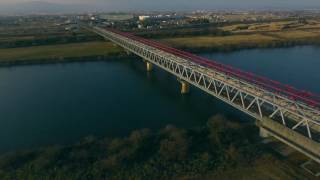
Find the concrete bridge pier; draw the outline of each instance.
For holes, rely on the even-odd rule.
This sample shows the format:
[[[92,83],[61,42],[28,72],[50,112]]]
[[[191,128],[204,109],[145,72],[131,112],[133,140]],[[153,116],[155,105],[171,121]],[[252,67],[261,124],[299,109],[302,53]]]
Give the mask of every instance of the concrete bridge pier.
[[[181,94],[185,94],[189,93],[190,89],[190,87],[189,83],[183,80],[180,80],[181,86]]]
[[[146,60],[145,59],[146,67],[147,71],[149,72],[153,70],[153,64]]]
[[[265,138],[271,137],[270,136],[270,135],[267,130],[262,127],[259,127],[259,131],[260,137]]]
[[[127,50],[125,50],[125,52],[127,55],[131,55],[131,52]]]
[[[194,66],[194,63],[198,62],[197,58],[191,58],[197,61],[193,63],[188,63],[189,59],[181,57],[186,62],[180,64],[181,59],[173,56],[167,56],[166,54],[176,55],[172,50],[164,48],[160,48],[161,51],[156,50],[151,43],[144,43],[133,38],[128,37],[114,31],[110,31],[97,27],[93,27],[93,31],[107,39],[141,57],[146,65],[147,72],[145,73],[150,77],[152,74],[153,65],[157,65],[163,69],[178,77],[178,80],[181,85],[181,93],[185,94],[189,92],[189,87],[191,84],[207,92],[228,104],[259,120],[256,121],[260,129],[260,135],[265,138],[271,137],[280,141],[286,144],[317,162],[320,163],[320,144],[317,136],[320,132],[320,126],[315,123],[311,123],[305,124],[305,128],[306,132],[301,132],[293,129],[284,122],[278,122],[276,118],[277,114],[280,114],[282,120],[295,123],[302,128],[301,119],[304,122],[317,122],[319,114],[315,107],[308,106],[304,103],[309,102],[309,96],[306,101],[299,98],[295,101],[297,108],[291,108],[292,100],[288,100],[288,93],[275,93],[269,88],[260,87],[259,83],[247,83],[247,80],[241,76],[231,76],[225,73],[225,71],[209,67],[202,67]],[[196,82],[192,78],[188,77],[189,73],[185,75],[183,72],[176,72],[176,66],[166,66],[173,62],[179,64],[179,69],[182,66],[193,71],[193,75],[203,76],[206,80],[203,82]],[[209,81],[213,82],[219,81],[220,90],[217,94],[217,88],[213,89],[207,88],[206,85]],[[238,91],[232,100],[229,96],[229,87],[232,87]],[[243,99],[248,96],[250,98],[254,98],[247,108]],[[161,58],[161,63],[152,64],[151,62],[157,62],[157,57]],[[273,105],[272,115],[268,116],[267,115]],[[286,92],[286,88],[279,88],[279,91]],[[259,114],[252,107],[258,106]],[[227,92],[227,98],[223,92],[225,88]],[[298,91],[292,94],[301,96]],[[236,100],[240,95],[241,103]],[[310,133],[307,128],[312,128],[312,134]],[[299,108],[300,105],[307,107],[305,108]],[[144,46],[140,46],[141,42]],[[162,51],[166,51],[165,55]]]

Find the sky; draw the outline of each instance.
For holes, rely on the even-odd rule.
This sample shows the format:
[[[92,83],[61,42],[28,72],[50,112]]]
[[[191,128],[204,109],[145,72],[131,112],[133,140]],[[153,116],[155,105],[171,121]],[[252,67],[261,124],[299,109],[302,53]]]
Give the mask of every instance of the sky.
[[[320,0],[0,0],[0,6],[2,5],[9,4],[25,2],[35,2],[33,1],[42,2],[58,3],[77,4],[82,4],[83,7],[85,5],[89,8],[97,8],[103,10],[115,11],[130,10],[179,10],[202,9],[206,9],[210,10],[213,9],[230,8],[253,9],[258,8],[262,9],[277,8],[298,9],[315,8],[320,8]]]

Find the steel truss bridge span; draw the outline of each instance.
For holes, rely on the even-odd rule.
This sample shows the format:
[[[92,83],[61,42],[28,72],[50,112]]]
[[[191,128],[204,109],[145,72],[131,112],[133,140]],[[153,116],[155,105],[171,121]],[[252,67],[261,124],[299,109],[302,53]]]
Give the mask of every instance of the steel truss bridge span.
[[[176,76],[182,82],[193,85],[256,119],[257,123],[268,136],[272,136],[287,144],[320,163],[320,96],[306,91],[302,91],[275,81],[249,73],[189,53],[166,46],[157,42],[145,39],[135,36],[130,33],[121,32],[114,29],[108,29],[97,27],[92,27],[91,30],[129,51],[141,57],[148,62]]]

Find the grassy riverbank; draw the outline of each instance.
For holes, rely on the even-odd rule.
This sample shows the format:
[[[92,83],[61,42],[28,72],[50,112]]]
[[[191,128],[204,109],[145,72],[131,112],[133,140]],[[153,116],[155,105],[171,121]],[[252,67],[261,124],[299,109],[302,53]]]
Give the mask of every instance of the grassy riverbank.
[[[230,51],[253,48],[265,48],[288,47],[299,45],[320,45],[320,21],[310,21],[306,22],[292,21],[285,21],[283,22],[242,24],[237,24],[222,26],[216,25],[211,27],[185,28],[170,30],[143,31],[135,32],[137,35],[156,40],[179,49],[197,53],[205,52]],[[49,28],[38,26],[31,25],[27,26],[23,26],[22,30],[17,26],[4,28],[0,28],[0,65],[7,65],[56,62],[75,61],[118,58],[127,56],[121,48],[113,46],[112,42],[104,42],[101,37],[91,32],[81,29],[77,29],[70,31],[66,31],[64,26],[48,26]]]
[[[165,29],[145,31],[137,31],[135,34],[148,38],[157,40],[180,49],[199,53],[203,52],[224,51],[231,51],[252,48],[265,48],[288,47],[299,45],[320,45],[320,20],[310,20],[302,21],[292,20],[294,21],[289,21],[249,23],[236,23],[227,25],[217,24],[200,27],[181,28],[171,29]]]
[[[287,47],[298,45],[313,45],[320,44],[320,33],[316,32],[292,31],[290,32],[273,32],[261,34],[234,35],[222,36],[204,36],[182,37],[160,39],[156,39],[170,46],[189,51],[199,53],[203,52],[226,51],[230,51],[251,48],[264,48]],[[73,61],[78,61],[98,59],[98,60],[119,58],[123,57],[127,57],[122,48],[115,46],[112,42],[96,41],[94,42],[73,43],[50,45],[34,46],[15,48],[0,48],[0,65],[5,65],[26,64]]]
[[[31,22],[18,25],[11,26],[0,26],[0,48],[7,48],[28,47],[32,46],[53,45],[75,43],[89,42],[96,41],[101,41],[104,39],[98,36],[94,33],[84,29],[66,30],[64,29],[68,27],[67,25],[61,25],[59,26],[54,23],[40,23],[32,24]]]
[[[243,34],[239,34],[224,36],[203,36],[185,37],[169,38],[159,39],[159,41],[177,48],[186,50],[194,52],[221,51],[230,51],[243,49],[254,48],[267,48],[284,47],[288,47],[298,45],[320,45],[320,31],[308,31],[296,30],[298,31],[278,32],[272,32]]]
[[[76,144],[67,146],[55,146],[26,151],[11,153],[0,156],[0,179],[105,179],[221,179],[312,179],[312,177],[296,165],[276,155],[264,145],[260,143],[256,127],[253,125],[244,125],[237,122],[228,120],[221,116],[215,116],[209,120],[206,126],[188,130],[169,126],[157,132],[153,132],[147,129],[133,131],[130,136],[122,138],[101,138],[89,137]]]
[[[18,48],[6,48],[0,49],[0,65],[26,64],[31,63],[59,62],[74,60],[78,61],[92,59],[108,59],[120,57],[124,56],[123,50],[110,42],[88,42],[84,43],[80,43],[62,44],[57,45],[37,46]]]

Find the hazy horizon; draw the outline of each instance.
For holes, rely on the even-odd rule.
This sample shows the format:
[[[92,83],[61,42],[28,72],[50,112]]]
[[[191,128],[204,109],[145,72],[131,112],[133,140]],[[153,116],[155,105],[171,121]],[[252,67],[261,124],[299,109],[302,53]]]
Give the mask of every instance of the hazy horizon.
[[[80,0],[1,0],[0,5],[0,11],[14,12],[39,11],[43,12],[52,10],[64,12],[67,11],[115,11],[134,11],[147,10],[145,11],[154,10],[192,10],[203,9],[207,10],[220,9],[312,9],[320,9],[320,0],[303,0],[305,1],[297,0],[241,0],[199,0],[191,2],[187,2],[190,0],[161,0],[157,1],[147,0]],[[44,6],[45,2],[57,4],[57,6],[51,5]],[[15,4],[22,3],[28,7],[26,8],[23,6],[20,7]]]

